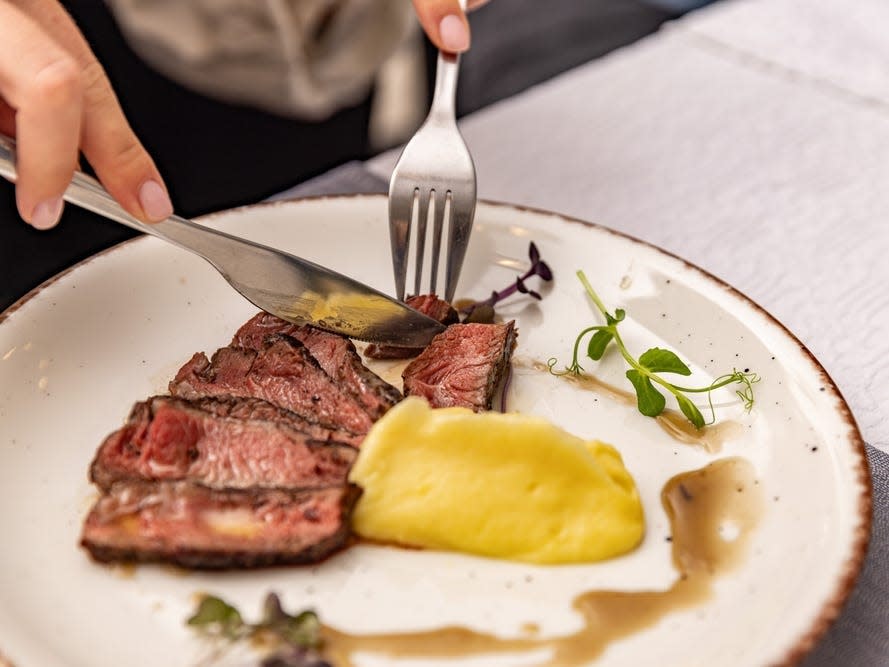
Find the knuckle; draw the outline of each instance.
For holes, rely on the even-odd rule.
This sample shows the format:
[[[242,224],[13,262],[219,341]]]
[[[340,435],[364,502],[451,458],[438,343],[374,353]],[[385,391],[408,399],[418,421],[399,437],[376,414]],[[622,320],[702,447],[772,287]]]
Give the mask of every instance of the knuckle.
[[[153,162],[141,144],[128,127],[128,125],[105,133],[100,145],[92,145],[86,155],[103,180],[120,185],[128,183],[145,175],[153,170]]]
[[[85,113],[91,130],[88,135],[90,139],[88,152],[92,153],[91,158],[99,162],[93,166],[104,172],[105,177],[110,179],[129,178],[134,174],[146,171],[152,164],[149,156],[131,129],[118,102],[117,97],[104,70],[98,61],[92,60],[83,65],[82,76],[85,85],[84,96]]]
[[[113,151],[111,158],[118,169],[126,171],[141,169],[148,158],[146,153],[136,138],[129,132],[120,132],[113,142]]]
[[[39,70],[31,82],[31,94],[38,99],[63,104],[72,102],[83,95],[83,82],[81,70],[72,58],[60,57],[53,60]]]
[[[104,70],[99,62],[95,60],[91,60],[82,68],[82,78],[84,86],[87,107],[95,108],[106,106],[110,103],[115,103],[116,98],[110,83]]]

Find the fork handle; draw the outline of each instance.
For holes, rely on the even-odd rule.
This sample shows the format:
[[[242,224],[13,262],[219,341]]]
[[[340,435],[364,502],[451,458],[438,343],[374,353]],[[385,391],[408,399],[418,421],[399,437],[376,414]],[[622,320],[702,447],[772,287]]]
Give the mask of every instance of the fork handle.
[[[232,254],[231,242],[243,243],[240,239],[197,224],[175,215],[163,221],[151,224],[145,223],[125,211],[97,180],[82,172],[76,171],[63,197],[67,201],[141,232],[155,236],[199,255],[217,267],[216,259],[223,259],[225,255]],[[0,133],[0,175],[14,183],[17,174],[15,166],[15,141]]]
[[[433,92],[433,98],[430,110],[430,115],[434,115],[441,119],[455,119],[456,114],[455,103],[456,91],[460,58],[459,54],[446,52],[440,50],[438,54],[435,81]],[[466,10],[466,0],[460,0],[461,9]]]
[[[455,101],[460,55],[439,51],[437,62],[435,83],[432,103],[430,109],[430,115],[434,115],[437,120],[454,120],[456,115]]]

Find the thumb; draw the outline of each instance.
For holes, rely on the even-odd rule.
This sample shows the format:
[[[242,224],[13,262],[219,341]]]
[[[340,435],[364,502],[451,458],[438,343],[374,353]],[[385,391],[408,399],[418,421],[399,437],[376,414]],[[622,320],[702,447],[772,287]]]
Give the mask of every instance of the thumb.
[[[441,50],[454,53],[461,53],[467,51],[470,45],[470,33],[469,26],[465,13],[457,0],[413,0],[413,4],[419,20],[425,32],[434,45]]]

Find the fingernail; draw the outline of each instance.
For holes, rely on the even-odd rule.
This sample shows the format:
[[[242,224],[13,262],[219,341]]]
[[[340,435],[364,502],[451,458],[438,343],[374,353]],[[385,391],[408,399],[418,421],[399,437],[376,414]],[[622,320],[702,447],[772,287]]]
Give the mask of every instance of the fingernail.
[[[464,21],[455,15],[451,14],[444,17],[439,24],[439,29],[442,42],[446,50],[456,53],[466,51],[469,47],[470,38],[468,29]]]
[[[45,230],[54,227],[58,222],[60,218],[63,206],[63,201],[61,197],[55,197],[41,202],[36,205],[32,213],[30,224],[36,229]]]
[[[139,192],[139,202],[145,214],[150,220],[158,221],[168,218],[173,212],[173,206],[167,193],[159,183],[153,180],[148,180],[141,185]]]

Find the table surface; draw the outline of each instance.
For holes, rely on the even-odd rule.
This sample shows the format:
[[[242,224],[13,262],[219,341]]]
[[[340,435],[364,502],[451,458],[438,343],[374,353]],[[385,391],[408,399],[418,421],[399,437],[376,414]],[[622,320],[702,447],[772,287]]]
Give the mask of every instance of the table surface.
[[[878,0],[740,0],[719,3],[671,24],[654,35],[465,118],[460,125],[477,165],[479,197],[548,209],[596,222],[648,241],[691,261],[736,287],[779,319],[816,355],[845,396],[868,443],[889,452],[889,373],[889,228],[889,46],[882,28],[889,24],[889,3]],[[392,151],[366,163],[372,172],[387,179],[398,153]]]

